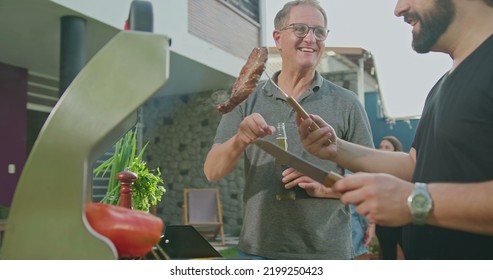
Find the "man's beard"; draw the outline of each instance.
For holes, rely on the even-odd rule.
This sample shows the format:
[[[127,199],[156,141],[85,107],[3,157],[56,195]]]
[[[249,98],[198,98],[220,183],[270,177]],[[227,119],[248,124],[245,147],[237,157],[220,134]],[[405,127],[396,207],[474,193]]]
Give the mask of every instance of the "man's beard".
[[[421,25],[419,33],[413,34],[412,48],[418,53],[429,53],[433,47],[437,42],[441,35],[447,30],[455,15],[455,7],[452,0],[436,0],[434,10],[423,16],[416,13],[410,13],[405,16],[418,20]]]

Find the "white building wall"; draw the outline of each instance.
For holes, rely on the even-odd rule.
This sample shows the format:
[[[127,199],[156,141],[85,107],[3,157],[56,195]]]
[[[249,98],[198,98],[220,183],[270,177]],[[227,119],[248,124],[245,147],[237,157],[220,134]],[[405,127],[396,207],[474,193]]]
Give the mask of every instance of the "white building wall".
[[[192,35],[188,31],[188,0],[148,0],[153,5],[154,33],[165,35],[172,39],[171,51],[235,77],[246,61]],[[107,24],[123,30],[124,23],[128,16],[130,7],[132,0],[51,0],[54,2]]]

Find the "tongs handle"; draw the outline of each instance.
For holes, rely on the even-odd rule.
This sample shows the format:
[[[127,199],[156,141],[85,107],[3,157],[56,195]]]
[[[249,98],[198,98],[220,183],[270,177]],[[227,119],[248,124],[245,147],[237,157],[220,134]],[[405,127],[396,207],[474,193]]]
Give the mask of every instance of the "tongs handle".
[[[270,75],[266,72],[265,72],[270,81],[286,98],[291,107],[300,115],[303,120],[308,119],[309,117],[308,113],[306,112],[296,100],[284,92],[273,80]],[[312,122],[310,126],[311,130],[314,131],[320,128],[315,122]]]
[[[303,120],[310,118],[308,114],[295,99],[290,96],[287,96],[287,100],[288,102],[295,111],[300,115]],[[312,122],[310,126],[311,130],[314,131],[320,128],[315,122]]]

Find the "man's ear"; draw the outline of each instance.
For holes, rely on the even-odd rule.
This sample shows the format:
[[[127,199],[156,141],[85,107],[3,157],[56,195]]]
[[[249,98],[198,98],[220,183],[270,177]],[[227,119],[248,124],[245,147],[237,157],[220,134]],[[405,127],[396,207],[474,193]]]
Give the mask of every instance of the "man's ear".
[[[274,30],[272,34],[273,36],[273,38],[277,48],[278,49],[280,50],[281,48],[280,35],[280,31],[276,30]]]

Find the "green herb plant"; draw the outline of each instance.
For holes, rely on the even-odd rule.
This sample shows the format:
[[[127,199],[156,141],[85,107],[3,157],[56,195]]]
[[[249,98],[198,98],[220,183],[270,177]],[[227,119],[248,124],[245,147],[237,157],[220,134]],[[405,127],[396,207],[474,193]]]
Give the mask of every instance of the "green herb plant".
[[[132,208],[135,209],[149,212],[150,207],[155,205],[159,202],[166,191],[164,187],[160,169],[149,170],[145,161],[141,160],[148,143],[147,143],[136,156],[137,148],[137,143],[136,139],[137,133],[137,129],[128,131],[115,145],[115,151],[113,155],[100,165],[94,169],[94,173],[97,177],[100,173],[103,178],[109,170],[110,174],[107,193],[100,202],[115,205],[119,205],[120,193],[120,187],[119,182],[116,178],[117,174],[127,169],[137,175],[138,179],[134,182],[132,190]]]

